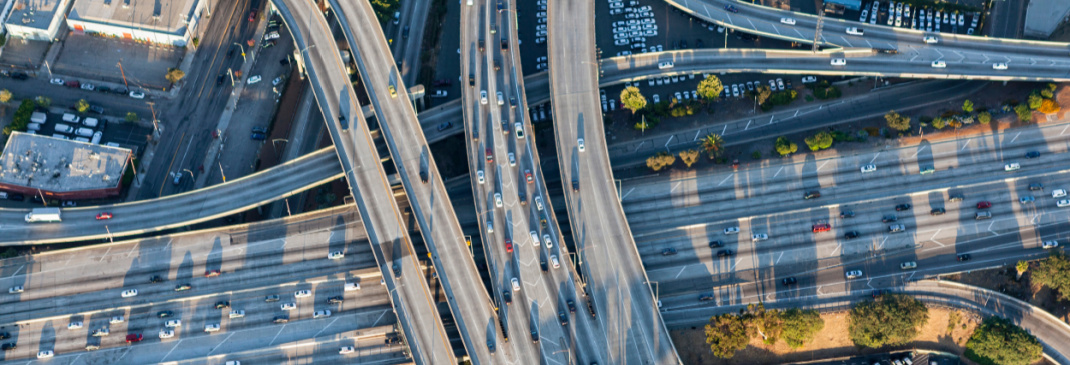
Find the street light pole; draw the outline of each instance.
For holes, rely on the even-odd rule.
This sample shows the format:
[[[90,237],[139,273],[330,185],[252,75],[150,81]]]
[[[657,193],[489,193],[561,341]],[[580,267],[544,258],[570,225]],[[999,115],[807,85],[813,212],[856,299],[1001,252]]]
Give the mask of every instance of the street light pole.
[[[236,42],[232,43],[239,46],[241,50],[241,54],[243,58],[243,63],[247,62],[245,50],[244,52],[244,46],[241,44]]]

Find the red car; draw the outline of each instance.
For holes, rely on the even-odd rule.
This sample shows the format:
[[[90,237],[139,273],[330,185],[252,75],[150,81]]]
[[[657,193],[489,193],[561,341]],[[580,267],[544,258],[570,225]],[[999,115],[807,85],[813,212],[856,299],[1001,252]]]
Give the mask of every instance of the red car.
[[[139,334],[128,334],[126,337],[126,342],[129,343],[139,342],[143,339],[143,335]]]
[[[530,170],[525,170],[525,178],[528,184],[534,183],[533,176]]]
[[[488,163],[492,163],[493,161],[493,150],[490,148],[486,148],[486,160]]]
[[[827,223],[823,223],[825,224],[816,224],[812,226],[812,231],[813,233],[826,232],[830,230],[831,230],[831,225]]]
[[[258,11],[259,10],[254,8],[254,9],[250,11],[248,19],[250,22],[254,22]]]
[[[219,270],[209,270],[211,271],[206,271],[205,276],[206,277],[213,277],[221,275],[221,271]]]
[[[989,208],[993,205],[990,202],[986,201],[982,201],[976,204],[978,210],[979,209],[984,209]]]
[[[513,251],[513,246],[511,240],[511,239],[506,238],[505,241],[505,246],[508,253],[512,253]]]
[[[107,212],[97,213],[96,218],[98,220],[105,220],[113,218],[113,216],[111,213]]]
[[[79,81],[69,81],[64,84],[68,87],[77,88],[79,88],[81,86]]]

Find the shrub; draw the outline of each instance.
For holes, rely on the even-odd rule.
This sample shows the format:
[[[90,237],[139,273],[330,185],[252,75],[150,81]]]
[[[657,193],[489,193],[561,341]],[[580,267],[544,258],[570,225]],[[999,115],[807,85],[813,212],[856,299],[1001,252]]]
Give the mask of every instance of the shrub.
[[[1014,107],[1014,111],[1016,114],[1020,122],[1030,122],[1032,119],[1032,111],[1029,107],[1024,104],[1019,104],[1018,106]]]
[[[1036,109],[1039,112],[1046,114],[1053,114],[1058,112],[1062,109],[1056,102],[1051,99],[1044,99],[1042,102],[1040,107]]]
[[[682,162],[689,168],[698,160],[699,151],[692,149],[688,149],[690,150],[682,151],[678,154]]]
[[[911,128],[910,124],[911,118],[903,116],[894,111],[891,111],[885,115],[885,118],[889,127],[899,131],[905,131]]]
[[[647,159],[647,166],[654,171],[659,171],[664,168],[670,166],[674,163],[676,158],[670,154],[663,151]]]
[[[810,149],[812,151],[818,151],[824,149],[830,148],[833,143],[833,139],[830,133],[826,132],[819,132],[813,136],[807,137],[804,141]]]
[[[647,104],[646,98],[642,95],[637,87],[632,86],[626,88],[621,91],[620,98],[622,105],[627,109],[631,110],[633,114],[639,110],[645,108]]]
[[[925,325],[929,319],[927,306],[911,296],[899,294],[887,294],[874,301],[867,301],[857,304],[850,312],[849,337],[857,346],[875,348],[903,345],[913,340],[918,334],[919,328]]]
[[[977,115],[977,117],[979,122],[986,125],[990,123],[991,121],[991,114],[988,112],[982,112]]]

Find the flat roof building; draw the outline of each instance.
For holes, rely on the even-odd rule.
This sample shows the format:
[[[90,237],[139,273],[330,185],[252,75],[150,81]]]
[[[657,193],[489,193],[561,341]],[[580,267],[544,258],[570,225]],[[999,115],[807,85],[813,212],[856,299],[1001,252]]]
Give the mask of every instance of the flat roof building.
[[[67,25],[71,30],[88,34],[114,37],[179,47],[184,47],[190,40],[204,9],[208,4],[208,0],[74,0],[74,4],[67,18]]]
[[[4,24],[11,37],[31,40],[50,41],[57,38],[57,34],[62,23],[63,17],[72,0],[16,0],[8,17]]]
[[[0,158],[0,190],[21,193],[31,196],[40,194],[47,198],[67,200],[102,198],[116,196],[120,194],[122,177],[131,158],[132,152],[128,149],[62,139],[40,135],[15,132],[11,134]]]

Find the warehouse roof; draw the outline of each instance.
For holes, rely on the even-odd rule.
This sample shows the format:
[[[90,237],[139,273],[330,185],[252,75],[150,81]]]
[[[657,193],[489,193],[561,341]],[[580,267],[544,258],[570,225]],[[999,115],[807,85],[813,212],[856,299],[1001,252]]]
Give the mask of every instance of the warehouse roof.
[[[72,10],[68,15],[68,19],[112,25],[125,28],[151,30],[156,32],[176,34],[184,34],[189,20],[193,18],[195,6],[200,0],[75,0]]]
[[[66,192],[112,188],[118,185],[131,155],[131,151],[127,149],[74,141],[39,135],[15,132],[11,134],[0,158],[0,183],[22,186],[55,192]]]

